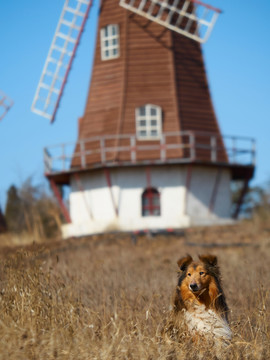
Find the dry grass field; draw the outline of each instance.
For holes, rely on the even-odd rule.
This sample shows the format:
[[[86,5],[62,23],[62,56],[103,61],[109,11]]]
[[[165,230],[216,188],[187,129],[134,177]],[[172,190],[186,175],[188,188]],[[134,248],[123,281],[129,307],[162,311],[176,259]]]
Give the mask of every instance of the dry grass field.
[[[183,234],[175,235],[138,236],[136,243],[128,234],[112,234],[62,241],[54,241],[33,245],[7,247],[2,239],[0,259],[0,359],[32,359],[153,359],[270,359],[270,328],[269,301],[270,279],[269,271],[270,257],[270,229],[248,221],[238,225],[222,227],[188,229]],[[172,294],[177,282],[177,259],[187,253],[194,255],[208,253],[217,254],[221,270],[224,289],[231,312],[230,321],[234,336],[232,342],[225,348],[216,353],[210,342],[193,343],[181,323],[176,328],[170,321],[170,306]]]

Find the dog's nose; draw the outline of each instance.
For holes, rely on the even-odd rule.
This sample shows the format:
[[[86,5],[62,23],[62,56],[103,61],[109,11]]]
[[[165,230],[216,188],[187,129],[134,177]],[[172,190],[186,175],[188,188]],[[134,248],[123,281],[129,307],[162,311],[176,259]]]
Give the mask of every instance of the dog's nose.
[[[199,289],[197,284],[195,283],[191,283],[190,285],[190,289],[193,291],[197,291]]]

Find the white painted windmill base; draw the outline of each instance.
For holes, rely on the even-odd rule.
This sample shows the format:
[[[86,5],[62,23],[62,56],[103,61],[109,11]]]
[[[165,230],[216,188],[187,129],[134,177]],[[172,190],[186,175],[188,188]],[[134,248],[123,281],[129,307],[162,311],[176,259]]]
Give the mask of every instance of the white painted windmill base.
[[[112,188],[108,187],[104,170],[99,170],[80,176],[80,187],[74,176],[71,180],[70,206],[71,224],[67,224],[62,227],[63,237],[80,236],[97,233],[113,231],[138,231],[146,229],[156,230],[177,229],[195,225],[206,225],[219,224],[231,222],[230,215],[231,200],[230,187],[230,179],[231,175],[229,169],[223,169],[219,176],[218,189],[212,203],[219,169],[217,168],[193,167],[189,185],[187,181],[188,176],[188,166],[180,166],[151,167],[151,186],[157,189],[160,194],[160,216],[142,216],[142,195],[147,186],[147,180],[145,168],[115,168],[110,170]],[[115,204],[118,209],[118,216],[115,210]]]

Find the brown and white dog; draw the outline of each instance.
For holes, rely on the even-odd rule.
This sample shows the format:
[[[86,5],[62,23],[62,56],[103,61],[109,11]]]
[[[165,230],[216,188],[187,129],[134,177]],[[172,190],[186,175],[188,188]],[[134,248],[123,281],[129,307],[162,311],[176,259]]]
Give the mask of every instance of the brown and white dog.
[[[190,333],[193,335],[213,336],[211,337],[216,338],[227,340],[231,339],[232,334],[228,322],[228,308],[223,290],[221,286],[220,271],[217,262],[217,257],[212,255],[199,255],[199,261],[194,261],[190,255],[189,255],[178,260],[178,265],[180,269],[179,279],[174,298],[174,306],[175,314],[182,310],[184,314],[184,320]]]

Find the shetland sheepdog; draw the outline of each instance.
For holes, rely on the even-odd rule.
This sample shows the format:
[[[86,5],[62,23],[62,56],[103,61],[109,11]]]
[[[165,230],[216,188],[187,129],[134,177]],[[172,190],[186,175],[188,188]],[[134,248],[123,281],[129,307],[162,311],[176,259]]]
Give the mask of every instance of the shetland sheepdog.
[[[199,255],[199,261],[194,261],[190,255],[189,255],[178,260],[178,265],[180,269],[178,284],[175,292],[174,303],[174,313],[184,312],[184,321],[189,332],[194,336],[201,335],[217,339],[230,340],[232,335],[228,321],[228,308],[223,290],[221,286],[220,271],[217,262],[217,257],[212,255]]]

